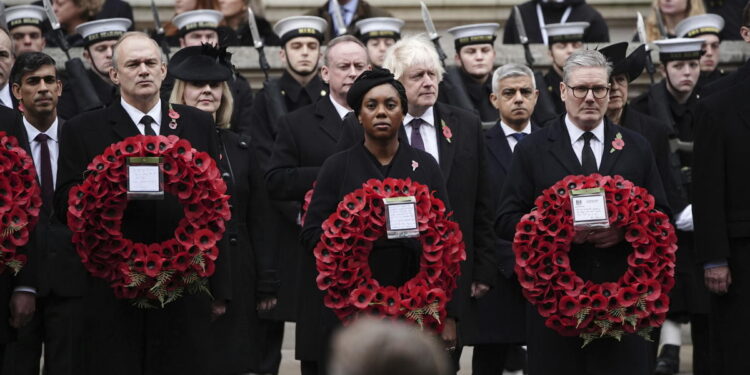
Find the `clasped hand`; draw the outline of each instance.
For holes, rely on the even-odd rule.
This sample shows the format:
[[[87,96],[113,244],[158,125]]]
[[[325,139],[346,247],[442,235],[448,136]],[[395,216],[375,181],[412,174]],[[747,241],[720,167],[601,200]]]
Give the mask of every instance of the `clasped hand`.
[[[576,231],[573,240],[575,244],[591,243],[597,248],[609,248],[621,242],[624,238],[624,230],[621,228],[615,228],[611,227],[604,229],[591,229]]]

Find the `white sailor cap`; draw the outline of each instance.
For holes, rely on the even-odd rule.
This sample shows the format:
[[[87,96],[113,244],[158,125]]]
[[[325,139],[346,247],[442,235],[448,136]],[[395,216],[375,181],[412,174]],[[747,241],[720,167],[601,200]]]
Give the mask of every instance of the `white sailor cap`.
[[[220,11],[208,9],[201,9],[199,10],[188,11],[178,15],[173,18],[172,22],[179,30],[182,36],[192,31],[204,29],[214,30],[218,28],[220,22],[224,15]]]
[[[454,39],[454,45],[457,52],[464,46],[475,44],[493,44],[496,38],[496,33],[500,26],[498,23],[483,23],[481,24],[475,24],[458,26],[447,30],[447,32],[451,34]]]
[[[372,18],[368,18],[357,21],[355,25],[358,28],[360,40],[365,43],[370,39],[375,38],[389,38],[399,40],[401,36],[401,30],[405,24],[404,21],[396,18],[388,17],[374,17]]]
[[[548,36],[548,45],[551,45],[555,43],[562,43],[583,41],[584,31],[591,25],[587,22],[571,22],[567,23],[548,24],[544,26]]]
[[[725,24],[724,19],[718,15],[709,13],[690,17],[683,20],[676,25],[675,32],[678,38],[692,38],[706,34],[714,34],[719,35]]]
[[[282,44],[284,44],[288,41],[293,38],[304,36],[316,37],[321,43],[324,38],[324,32],[327,28],[328,24],[325,19],[314,16],[292,16],[280,20],[274,25],[273,30],[278,35],[281,40]]]
[[[46,14],[43,7],[35,5],[19,5],[17,6],[9,7],[5,9],[5,15],[7,26],[9,30],[19,26],[28,25],[36,26],[42,29],[43,22],[46,18]]]
[[[107,18],[109,19],[104,19],[92,21],[80,24],[76,28],[76,32],[82,36],[86,47],[99,42],[107,40],[115,40],[125,33],[132,24],[131,20],[124,18]]]
[[[702,51],[703,40],[691,38],[675,38],[671,39],[668,39],[653,41],[659,49],[659,55],[662,63],[678,60],[689,60],[700,59],[703,52]]]

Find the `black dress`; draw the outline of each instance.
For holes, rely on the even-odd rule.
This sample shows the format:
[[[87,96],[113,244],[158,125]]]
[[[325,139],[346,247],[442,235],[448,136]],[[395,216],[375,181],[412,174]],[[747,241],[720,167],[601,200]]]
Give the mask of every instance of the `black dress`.
[[[389,166],[382,166],[369,151],[360,143],[347,150],[331,156],[323,165],[318,176],[317,183],[301,235],[301,239],[305,249],[303,256],[313,259],[313,250],[322,233],[321,224],[335,211],[338,204],[344,196],[362,187],[363,183],[373,178],[381,180],[388,178],[409,179],[428,186],[431,191],[449,207],[444,180],[439,166],[431,155],[413,148],[402,141]],[[421,248],[416,240],[406,241],[402,240],[396,241],[381,239],[376,242],[370,256],[370,264],[373,271],[373,277],[379,281],[381,285],[400,285],[416,274]],[[332,311],[323,305],[323,293],[319,292],[312,300],[305,295],[306,301],[299,301],[310,309],[322,309],[322,315],[316,336],[320,355],[318,362],[323,364],[327,354],[331,333],[340,323]],[[317,270],[303,270],[302,276],[311,278],[309,282],[314,284]],[[413,160],[419,164],[417,168],[412,167]],[[303,264],[315,264],[313,260]]]

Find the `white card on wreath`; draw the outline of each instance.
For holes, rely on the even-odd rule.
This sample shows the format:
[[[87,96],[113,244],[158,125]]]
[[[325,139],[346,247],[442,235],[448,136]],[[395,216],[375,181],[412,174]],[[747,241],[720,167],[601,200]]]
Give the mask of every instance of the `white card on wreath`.
[[[419,236],[416,212],[416,200],[414,196],[406,196],[402,197],[383,198],[385,206],[387,237],[388,239],[407,238],[413,238]]]
[[[591,189],[570,190],[571,213],[572,212],[574,228],[579,229],[609,228],[608,209],[607,211],[605,192],[603,188],[589,188]]]
[[[131,192],[156,192],[160,191],[160,169],[158,165],[128,165],[128,190]]]

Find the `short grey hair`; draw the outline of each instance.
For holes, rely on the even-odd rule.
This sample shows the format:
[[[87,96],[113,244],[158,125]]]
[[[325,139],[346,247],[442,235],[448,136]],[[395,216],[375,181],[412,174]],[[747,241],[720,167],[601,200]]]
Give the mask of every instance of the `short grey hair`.
[[[331,61],[330,53],[334,46],[344,43],[349,42],[359,45],[365,52],[368,57],[368,64],[369,62],[369,55],[367,52],[367,48],[361,41],[361,40],[351,35],[345,34],[330,40],[327,44],[323,59],[323,65],[330,68],[329,64]]]
[[[568,83],[569,75],[575,70],[579,68],[587,67],[602,68],[606,70],[607,80],[608,82],[612,71],[612,65],[601,53],[595,50],[588,50],[584,49],[573,52],[566,62],[563,68],[563,82]]]
[[[536,90],[536,85],[533,71],[528,67],[524,65],[513,63],[510,63],[503,65],[495,70],[492,79],[492,89],[494,93],[498,93],[500,89],[500,81],[507,78],[526,76],[531,79],[531,85],[534,90]]]
[[[139,37],[144,38],[150,40],[157,50],[159,55],[160,63],[166,61],[165,57],[158,43],[147,34],[143,32],[137,31],[132,31],[124,34],[118,39],[116,43],[113,47],[112,60],[112,68],[117,69],[118,49],[119,45],[124,42],[124,40],[134,37]]]
[[[442,81],[444,70],[442,63],[432,42],[423,34],[419,34],[405,37],[398,41],[387,50],[384,58],[383,67],[391,71],[391,72],[398,81],[409,67],[421,64],[435,69],[438,81]]]

